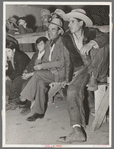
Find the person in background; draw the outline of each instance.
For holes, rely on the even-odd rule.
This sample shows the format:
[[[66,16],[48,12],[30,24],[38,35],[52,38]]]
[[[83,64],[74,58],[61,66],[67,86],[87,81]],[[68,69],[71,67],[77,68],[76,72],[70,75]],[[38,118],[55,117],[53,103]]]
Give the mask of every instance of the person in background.
[[[21,93],[21,97],[22,101],[23,101],[27,99],[28,100],[29,106],[26,107],[21,114],[24,115],[28,114],[30,111],[31,102],[35,99],[35,104],[33,108],[34,112],[35,113],[31,116],[27,118],[27,121],[34,121],[39,118],[43,118],[45,113],[47,100],[46,99],[46,92],[48,91],[48,87],[50,83],[55,82],[59,82],[59,81],[63,82],[63,81],[67,83],[69,80],[68,72],[67,73],[66,70],[67,67],[67,71],[69,71],[70,64],[70,60],[69,53],[64,46],[62,42],[62,39],[61,34],[62,36],[64,32],[62,28],[62,23],[60,19],[58,18],[54,18],[49,24],[48,35],[49,33],[49,38],[50,40],[46,42],[46,48],[44,56],[42,60],[42,64],[40,64],[34,67],[35,71],[34,74],[26,86]]]
[[[28,19],[25,15],[25,17],[20,17],[18,20],[18,29],[20,34],[22,34],[33,33],[33,29],[28,27],[29,25]],[[32,43],[22,43],[24,44],[19,44],[19,48],[21,51],[28,52],[33,52],[34,51],[33,48],[34,50],[33,45]]]
[[[9,96],[9,100],[11,101],[12,99],[12,101],[17,98],[19,97],[21,91],[22,85],[24,81],[21,77],[22,74],[25,68],[28,64],[30,60],[30,58],[23,52],[19,50],[18,43],[16,39],[8,35],[6,37],[6,49],[7,63],[8,67],[6,71],[6,95]]]
[[[17,20],[18,22],[18,17],[16,16],[11,16],[13,17],[9,17],[6,21],[6,33],[9,34],[13,35],[18,34],[19,34]]]
[[[48,29],[48,24],[51,17],[51,14],[49,10],[47,9],[42,9],[40,13],[41,13],[42,26],[39,26],[36,30],[36,32],[46,32]]]
[[[70,32],[65,33],[63,39],[64,46],[67,48],[70,54],[71,59],[73,66],[74,77],[73,78],[69,85],[67,92],[67,96],[68,108],[70,119],[70,123],[72,127],[73,131],[67,136],[61,137],[57,140],[60,142],[72,143],[75,142],[82,142],[87,140],[87,136],[85,131],[84,129],[86,125],[85,118],[85,114],[83,102],[84,102],[85,94],[85,90],[94,91],[98,89],[97,83],[101,80],[106,77],[108,73],[109,63],[109,33],[104,33],[92,27],[93,24],[91,19],[87,16],[85,11],[82,9],[75,9],[71,11],[71,12],[64,15],[65,19],[69,21],[69,25]]]
[[[46,49],[45,45],[48,39],[45,37],[40,37],[36,40],[36,44],[37,50],[34,54],[31,60],[24,70],[22,75],[22,79],[27,80],[23,83],[22,90],[23,90],[25,86],[26,86],[30,79],[34,74],[34,70],[35,72],[34,67],[34,66],[38,66],[37,65],[42,63],[42,59],[45,53],[45,47]],[[22,102],[20,99],[18,102],[19,105],[25,105],[26,104],[26,100],[25,102]]]

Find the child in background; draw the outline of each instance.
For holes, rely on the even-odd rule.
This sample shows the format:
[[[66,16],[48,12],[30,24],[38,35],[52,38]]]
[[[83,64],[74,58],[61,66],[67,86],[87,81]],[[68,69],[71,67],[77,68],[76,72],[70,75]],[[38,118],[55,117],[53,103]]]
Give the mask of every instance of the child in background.
[[[45,45],[48,39],[45,37],[39,37],[36,41],[36,46],[37,50],[34,54],[31,60],[27,66],[26,67],[24,71],[23,70],[22,78],[23,80],[27,80],[23,83],[22,90],[20,91],[22,91],[29,81],[32,76],[34,75],[34,70],[35,72],[37,65],[42,63],[42,59],[44,55],[45,51]],[[26,103],[27,102],[19,99],[18,98],[17,104],[19,104],[21,108],[21,104],[22,106],[23,107]]]
[[[23,89],[28,82],[29,80],[26,79],[31,78],[29,77],[33,76],[35,68],[36,67],[38,66],[36,65],[43,63],[41,62],[42,60],[43,55],[44,57],[45,49],[45,44],[48,39],[45,37],[41,37],[37,39],[36,42],[37,51],[35,52],[31,60],[27,66],[26,67],[24,71],[23,70],[22,79],[24,79],[28,81],[24,83],[22,89]]]

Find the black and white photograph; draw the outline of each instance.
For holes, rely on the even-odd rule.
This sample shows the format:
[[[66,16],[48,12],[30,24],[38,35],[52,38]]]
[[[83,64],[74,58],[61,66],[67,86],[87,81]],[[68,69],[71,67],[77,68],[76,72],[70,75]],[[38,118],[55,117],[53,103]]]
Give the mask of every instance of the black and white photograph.
[[[111,84],[112,74],[112,2],[59,2],[55,1],[51,2],[13,1],[5,1],[3,4],[3,56],[3,74],[2,78],[3,82],[2,86],[3,90],[2,95],[2,147],[33,147],[56,148],[62,148],[66,147],[75,148],[79,147],[106,148],[112,146],[112,88]]]

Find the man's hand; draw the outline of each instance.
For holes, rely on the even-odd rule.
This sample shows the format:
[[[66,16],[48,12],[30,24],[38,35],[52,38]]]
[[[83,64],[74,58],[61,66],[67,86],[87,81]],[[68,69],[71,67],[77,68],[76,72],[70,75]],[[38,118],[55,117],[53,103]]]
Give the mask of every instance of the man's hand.
[[[42,69],[42,65],[40,64],[35,66],[34,65],[34,70],[41,70]]]
[[[23,73],[22,75],[22,79],[26,80],[33,75],[30,74],[32,73]]]
[[[6,76],[6,80],[12,81],[11,80],[9,77],[10,76]]]
[[[63,89],[68,83],[68,81],[63,81],[62,84]]]
[[[89,55],[89,53],[92,48],[92,47],[97,48],[99,48],[98,44],[93,40],[90,41],[90,42],[82,47],[80,51],[82,55]]]
[[[88,43],[89,44],[84,45],[81,49],[80,51],[82,55],[88,55],[90,50],[92,49],[92,44]]]

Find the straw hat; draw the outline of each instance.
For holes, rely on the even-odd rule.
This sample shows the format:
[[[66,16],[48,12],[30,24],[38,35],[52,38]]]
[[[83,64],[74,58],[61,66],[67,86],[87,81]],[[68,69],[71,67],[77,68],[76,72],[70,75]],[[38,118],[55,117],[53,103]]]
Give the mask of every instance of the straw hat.
[[[62,21],[58,18],[53,18],[49,24],[53,24],[58,26],[61,30],[61,35],[63,35],[64,31],[62,27],[63,25]]]
[[[80,19],[84,21],[87,27],[89,27],[93,25],[93,23],[91,19],[87,16],[85,11],[82,9],[75,9],[73,10],[69,13],[68,13],[63,16],[64,20],[69,21],[70,18],[75,18]]]

